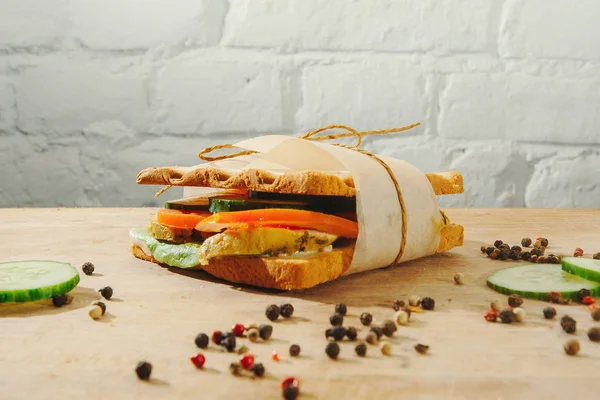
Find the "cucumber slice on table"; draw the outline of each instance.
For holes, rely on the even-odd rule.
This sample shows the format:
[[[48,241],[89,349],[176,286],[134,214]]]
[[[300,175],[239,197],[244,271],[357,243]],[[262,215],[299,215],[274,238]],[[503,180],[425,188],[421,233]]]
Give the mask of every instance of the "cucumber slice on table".
[[[589,290],[592,296],[600,296],[600,283],[587,280],[569,273],[562,270],[560,265],[552,264],[525,264],[500,270],[493,273],[487,278],[487,285],[498,292],[509,295],[512,294],[518,294],[523,297],[541,300],[548,300],[548,292],[560,292],[563,297],[577,300],[579,291],[584,288]]]
[[[561,263],[563,271],[565,271],[574,275],[596,282],[600,282],[600,260],[589,259],[585,258],[577,257],[564,257]]]
[[[0,303],[13,302],[25,302],[42,300],[58,295],[64,294],[76,287],[80,280],[79,274],[76,268],[67,263],[41,260],[43,261],[20,261],[0,263]]]

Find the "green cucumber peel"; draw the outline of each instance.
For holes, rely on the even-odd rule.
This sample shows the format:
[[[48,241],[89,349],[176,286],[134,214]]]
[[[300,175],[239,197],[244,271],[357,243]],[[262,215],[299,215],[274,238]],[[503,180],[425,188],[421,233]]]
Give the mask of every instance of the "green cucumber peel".
[[[600,260],[597,260],[579,257],[564,257],[561,262],[562,270],[569,273],[594,282],[600,282]]]

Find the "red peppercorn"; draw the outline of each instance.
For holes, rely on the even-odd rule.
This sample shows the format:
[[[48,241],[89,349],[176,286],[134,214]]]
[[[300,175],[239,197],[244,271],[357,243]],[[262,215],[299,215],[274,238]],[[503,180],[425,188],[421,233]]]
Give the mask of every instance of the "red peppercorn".
[[[223,336],[223,334],[222,332],[217,330],[212,333],[211,338],[212,342],[216,344],[219,344]]]
[[[245,329],[244,325],[240,324],[234,324],[232,327],[232,333],[237,337],[242,337],[244,333]]]
[[[490,309],[484,315],[485,320],[489,322],[496,322],[498,316],[498,312],[494,310]]]
[[[244,355],[240,357],[240,363],[244,368],[249,370],[254,364],[254,356],[253,356],[249,354],[244,354]]]
[[[202,368],[205,363],[205,357],[200,353],[197,354],[190,358],[191,362],[198,368]]]
[[[596,301],[595,300],[592,296],[586,296],[582,299],[582,303],[585,305],[590,305],[595,304]]]
[[[280,361],[278,353],[276,350],[273,350],[272,355],[271,357],[273,361],[279,362]]]
[[[293,377],[288,377],[281,382],[281,388],[284,389],[287,387],[299,387],[300,382],[297,378]]]

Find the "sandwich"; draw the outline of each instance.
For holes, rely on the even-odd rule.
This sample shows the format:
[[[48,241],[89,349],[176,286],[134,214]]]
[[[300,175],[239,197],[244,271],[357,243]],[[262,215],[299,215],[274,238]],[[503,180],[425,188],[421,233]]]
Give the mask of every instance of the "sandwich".
[[[351,274],[389,266],[449,250],[463,244],[463,227],[452,223],[438,206],[436,196],[463,193],[462,175],[457,172],[426,174],[402,160],[381,157],[351,148],[286,136],[270,135],[251,139],[234,145],[244,151],[232,156],[212,158],[210,162],[192,166],[149,167],[137,175],[137,184],[184,187],[184,197],[166,202],[163,207],[152,213],[145,227],[130,229],[131,249],[135,257],[174,268],[201,269],[216,277],[232,283],[286,290],[306,289]]]

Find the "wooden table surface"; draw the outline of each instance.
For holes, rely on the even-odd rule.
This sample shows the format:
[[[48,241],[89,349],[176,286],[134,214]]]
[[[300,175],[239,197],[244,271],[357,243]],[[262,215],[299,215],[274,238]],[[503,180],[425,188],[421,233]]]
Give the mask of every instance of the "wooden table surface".
[[[549,253],[571,252],[581,246],[587,253],[600,252],[600,210],[531,210],[509,209],[485,210],[446,210],[452,220],[465,226],[466,245],[450,252],[391,268],[348,277],[302,292],[276,292],[236,286],[214,279],[202,272],[179,272],[133,258],[129,251],[128,228],[144,226],[152,209],[0,209],[2,261],[29,259],[67,260],[79,269],[86,260],[95,263],[96,275],[82,276],[72,304],[56,309],[48,302],[0,306],[0,399],[168,399],[172,398],[233,399],[281,399],[280,380],[293,375],[301,380],[301,398],[309,399],[589,399],[598,398],[597,379],[600,373],[600,345],[590,342],[585,333],[594,323],[583,305],[557,306],[558,317],[551,321],[542,319],[543,302],[525,300],[528,319],[524,324],[487,323],[482,316],[492,299],[505,298],[484,286],[488,273],[515,263],[489,260],[479,252],[480,245],[500,239],[515,245],[525,236],[544,236],[550,240]],[[344,324],[356,326],[362,338],[367,330],[357,320],[361,312],[370,311],[379,320],[393,317],[392,301],[404,299],[413,294],[435,298],[436,310],[413,315],[408,326],[399,328],[392,340],[393,356],[382,356],[376,347],[369,346],[367,359],[357,358],[350,343],[342,343],[339,361],[330,361],[323,351],[327,342],[323,334],[336,303],[346,302],[349,311]],[[203,352],[207,359],[205,370],[196,370],[188,358],[197,351],[193,341],[197,333],[229,329],[233,323],[268,322],[264,315],[266,305],[291,302],[295,308],[294,319],[275,322],[272,341],[254,344],[240,339],[266,368],[268,374],[262,379],[235,378],[228,371],[228,365],[238,357],[212,347]],[[567,312],[577,320],[581,354],[573,358],[564,354],[563,344],[572,337],[561,330],[558,319]],[[87,306],[98,297],[97,290],[109,284],[114,290],[114,299],[107,303],[107,316],[96,322],[87,316]],[[136,363],[143,358],[154,365],[152,382],[140,382],[134,373]],[[301,345],[302,357],[291,359],[287,353],[292,342]],[[430,355],[418,355],[412,348],[417,343],[430,345]],[[465,275],[466,285],[454,285],[452,278],[457,271]],[[271,350],[278,350],[282,362],[271,361]]]

